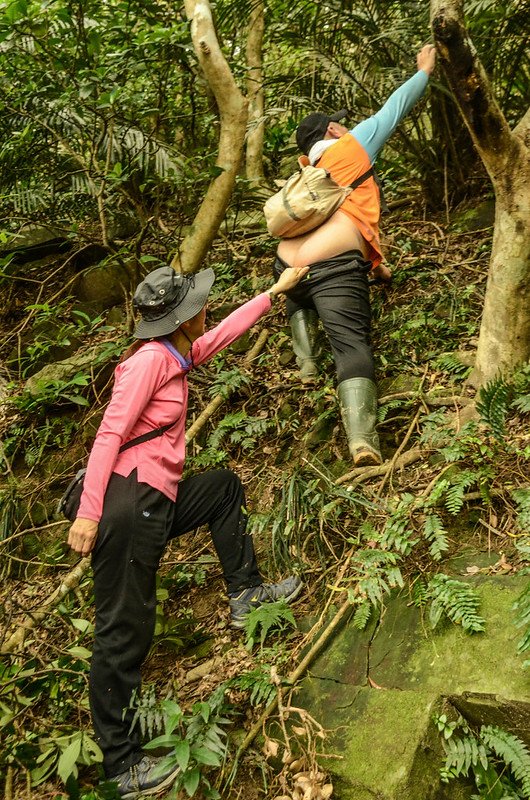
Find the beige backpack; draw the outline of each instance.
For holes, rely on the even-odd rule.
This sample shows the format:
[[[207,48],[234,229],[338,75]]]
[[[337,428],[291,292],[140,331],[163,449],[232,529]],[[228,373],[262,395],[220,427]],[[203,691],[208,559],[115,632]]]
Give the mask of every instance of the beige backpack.
[[[307,156],[301,156],[298,160],[300,169],[289,178],[281,189],[267,200],[264,207],[264,212],[269,233],[273,236],[281,238],[292,238],[303,234],[319,226],[331,216],[341,205],[350,193],[375,173],[372,167],[347,187],[339,186],[330,176],[327,170],[310,165]]]

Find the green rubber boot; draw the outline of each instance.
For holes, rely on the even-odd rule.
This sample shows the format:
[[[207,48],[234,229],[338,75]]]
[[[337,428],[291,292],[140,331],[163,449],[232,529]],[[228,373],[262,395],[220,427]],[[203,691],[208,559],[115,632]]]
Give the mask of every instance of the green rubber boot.
[[[337,389],[342,419],[346,433],[350,452],[355,466],[378,465],[382,463],[382,459],[379,444],[379,438],[375,428],[377,416],[377,393],[375,383],[367,378],[360,377],[346,380],[340,383]]]
[[[316,379],[318,373],[316,343],[318,327],[318,316],[315,310],[309,309],[299,309],[290,318],[293,351],[296,357],[297,364],[299,368],[299,372],[302,382],[310,382]]]

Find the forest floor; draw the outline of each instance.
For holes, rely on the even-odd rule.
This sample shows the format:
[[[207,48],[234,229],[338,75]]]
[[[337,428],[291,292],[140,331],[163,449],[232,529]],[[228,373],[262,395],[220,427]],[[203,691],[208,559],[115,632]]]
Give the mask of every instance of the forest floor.
[[[311,623],[337,611],[348,597],[360,619],[394,587],[405,585],[419,603],[431,577],[463,546],[499,554],[488,570],[513,574],[528,564],[517,545],[518,517],[517,490],[527,487],[530,446],[525,414],[505,400],[495,432],[495,415],[479,424],[469,412],[474,391],[467,381],[477,340],[492,234],[491,221],[481,222],[479,211],[450,221],[418,218],[412,211],[400,212],[387,223],[386,253],[394,274],[391,286],[373,286],[373,337],[380,397],[380,433],[385,463],[380,470],[352,470],[339,417],[331,356],[322,343],[322,372],[313,386],[303,385],[297,377],[281,302],[259,326],[268,332],[251,368],[244,365],[245,351],[257,341],[258,330],[190,378],[190,425],[224,387],[235,388],[189,446],[188,471],[223,465],[236,470],[246,487],[250,519],[260,563],[266,578],[274,581],[294,569],[302,574],[306,588],[294,610],[294,626],[286,608],[258,618],[242,633],[231,630],[220,570],[206,531],[192,533],[168,546],[160,571],[156,638],[143,670],[144,693],[137,710],[148,739],[160,729],[162,699],[178,702],[185,716],[176,729],[190,737],[190,717],[200,715],[213,738],[231,718],[231,754],[218,770],[200,762],[195,774],[208,779],[226,799],[296,797],[272,737],[263,737],[260,715],[280,685],[284,706],[289,704],[289,680],[315,639]],[[42,609],[46,612],[27,633],[22,654],[3,655],[0,679],[0,724],[4,724],[3,763],[6,799],[94,797],[98,778],[88,745],[73,738],[75,730],[91,732],[86,692],[93,614],[89,571],[58,602],[50,600],[62,579],[74,569],[77,559],[64,548],[68,524],[47,517],[16,527],[16,513],[7,518],[4,504],[0,599],[3,610],[4,643]],[[217,241],[210,258],[224,293],[212,299],[212,320],[268,284],[272,252],[261,235]],[[61,487],[51,482],[45,466],[16,452],[6,463],[15,475],[36,477],[57,499]],[[80,446],[74,434],[108,397],[108,384],[86,408],[60,407],[61,420],[75,420],[67,450]],[[298,725],[306,754],[301,771],[312,761],[319,722],[306,719]],[[28,281],[17,295],[20,321],[27,304],[48,302],[37,282]],[[7,413],[3,426],[8,443],[27,424],[28,408]],[[371,550],[393,555],[392,565],[356,563],[353,555]],[[230,779],[234,750],[257,723],[256,738],[245,743],[238,774]],[[13,328],[13,317],[0,333],[5,353]],[[78,781],[67,776],[73,751],[77,757]],[[323,773],[314,799],[327,797]],[[34,426],[41,431],[48,417],[35,414]],[[484,397],[486,418],[493,404]],[[116,334],[109,330],[95,335],[111,338]],[[54,282],[45,289],[53,299]]]

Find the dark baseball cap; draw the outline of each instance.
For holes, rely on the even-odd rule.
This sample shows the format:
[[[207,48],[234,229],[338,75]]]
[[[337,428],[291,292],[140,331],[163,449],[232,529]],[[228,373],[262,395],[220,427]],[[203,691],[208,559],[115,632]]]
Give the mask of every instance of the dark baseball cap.
[[[133,297],[133,306],[141,313],[141,318],[133,334],[135,338],[144,339],[158,338],[171,334],[182,324],[198,314],[207,302],[208,295],[215,279],[214,271],[210,268],[190,275],[182,275],[167,265],[150,272],[138,286]]]
[[[296,133],[296,141],[299,148],[303,153],[307,155],[314,144],[324,138],[328,126],[330,122],[339,122],[348,116],[348,112],[345,108],[330,115],[318,112],[312,113],[305,117],[298,126]]]

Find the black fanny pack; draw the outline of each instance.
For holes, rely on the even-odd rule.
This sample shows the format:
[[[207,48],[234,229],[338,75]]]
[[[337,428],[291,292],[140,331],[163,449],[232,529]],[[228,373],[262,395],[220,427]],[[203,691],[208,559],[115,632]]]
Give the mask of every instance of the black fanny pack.
[[[75,476],[68,485],[57,506],[57,514],[63,516],[72,522],[76,519],[84,486],[84,480],[86,472],[86,467],[77,472]],[[121,453],[128,449],[151,439],[161,436],[168,430],[175,425],[177,421],[175,421],[166,425],[143,434],[127,442],[120,447],[118,453]]]

